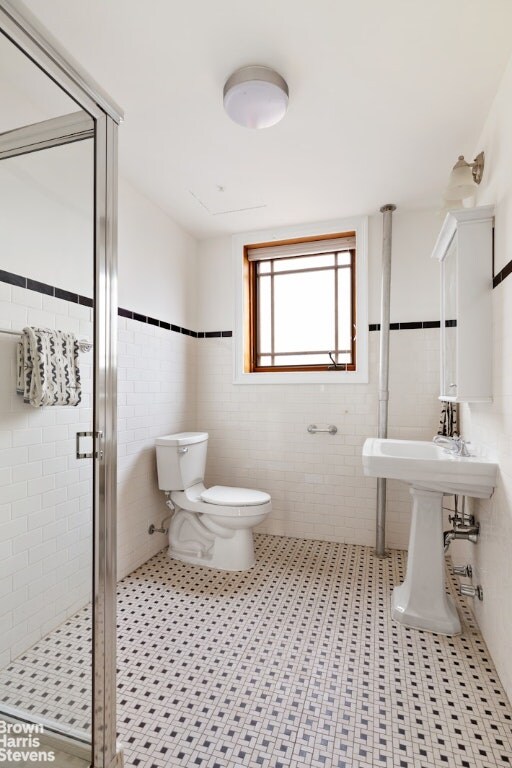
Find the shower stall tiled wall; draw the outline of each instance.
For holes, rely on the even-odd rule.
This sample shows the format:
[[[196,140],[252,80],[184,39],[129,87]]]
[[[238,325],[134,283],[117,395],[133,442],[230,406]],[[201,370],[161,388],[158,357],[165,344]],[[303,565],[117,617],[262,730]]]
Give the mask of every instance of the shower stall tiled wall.
[[[1,537],[6,557],[0,561],[1,606],[0,669],[91,600],[92,534],[92,467],[90,462],[77,460],[74,453],[76,432],[90,429],[92,417],[92,353],[80,353],[80,369],[83,395],[80,407],[59,407],[36,409],[24,403],[22,397],[15,392],[16,336],[0,334],[0,456],[2,485],[9,485],[3,492]],[[92,339],[92,309],[4,283],[0,283],[0,326],[19,329],[29,325],[72,331],[81,337]]]

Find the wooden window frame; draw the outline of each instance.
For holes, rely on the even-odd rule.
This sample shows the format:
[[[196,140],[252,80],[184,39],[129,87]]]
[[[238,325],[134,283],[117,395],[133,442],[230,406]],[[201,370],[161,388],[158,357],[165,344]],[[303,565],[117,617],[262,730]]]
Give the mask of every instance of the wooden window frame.
[[[356,285],[356,248],[338,249],[331,251],[336,254],[349,251],[351,263],[347,266],[336,265],[332,267],[311,268],[297,272],[334,270],[335,288],[337,297],[337,278],[339,269],[350,269],[351,281],[351,323],[353,331],[351,337],[351,363],[341,363],[333,367],[332,363],[308,365],[270,366],[257,365],[258,353],[258,277],[257,270],[259,261],[251,261],[248,257],[249,250],[261,248],[308,243],[339,238],[355,238],[355,231],[322,235],[253,244],[244,246],[244,304],[245,308],[244,341],[244,373],[330,372],[356,372],[356,346],[357,326]],[[337,301],[335,307],[335,337],[338,333],[337,312]],[[282,355],[291,354],[310,354],[305,350],[301,352],[277,353]],[[296,255],[283,258],[297,258]],[[321,354],[312,350],[311,354]]]

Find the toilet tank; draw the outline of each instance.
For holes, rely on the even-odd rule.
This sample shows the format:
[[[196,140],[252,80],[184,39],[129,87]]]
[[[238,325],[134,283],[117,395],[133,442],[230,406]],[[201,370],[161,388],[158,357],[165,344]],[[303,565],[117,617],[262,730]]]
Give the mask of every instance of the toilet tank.
[[[157,470],[159,489],[165,491],[184,490],[204,480],[207,449],[208,433],[202,432],[182,432],[161,437],[156,439]]]

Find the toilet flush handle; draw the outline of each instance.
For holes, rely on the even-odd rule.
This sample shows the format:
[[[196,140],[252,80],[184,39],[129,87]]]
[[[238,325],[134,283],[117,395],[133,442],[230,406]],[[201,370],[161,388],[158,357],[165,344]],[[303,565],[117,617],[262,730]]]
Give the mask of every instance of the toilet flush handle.
[[[188,447],[178,447],[178,454],[184,454],[188,453]]]

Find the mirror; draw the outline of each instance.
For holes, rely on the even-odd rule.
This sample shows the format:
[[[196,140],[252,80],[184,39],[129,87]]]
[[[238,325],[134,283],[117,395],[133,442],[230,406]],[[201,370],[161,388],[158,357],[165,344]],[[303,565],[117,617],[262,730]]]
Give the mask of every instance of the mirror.
[[[0,504],[0,717],[42,724],[46,733],[58,733],[84,746],[76,754],[90,754],[92,707],[92,624],[91,620],[93,485],[92,460],[76,458],[76,433],[92,431],[93,352],[83,343],[75,359],[71,340],[61,354],[74,356],[59,386],[63,393],[72,391],[77,405],[37,405],[37,385],[32,404],[27,401],[27,349],[16,355],[21,331],[26,327],[71,333],[78,339],[93,341],[94,235],[94,120],[4,35],[0,37],[0,198]],[[49,370],[56,364],[53,347],[45,363]],[[71,364],[78,364],[79,377]],[[74,380],[67,376],[74,369]]]
[[[442,367],[442,375],[443,379],[441,393],[451,396],[457,396],[457,378],[456,328],[457,310],[457,267],[456,238],[454,238],[449,247],[442,268],[443,279],[442,284],[442,302],[443,316],[451,325],[445,325],[443,332],[443,348],[442,352],[444,363]]]

